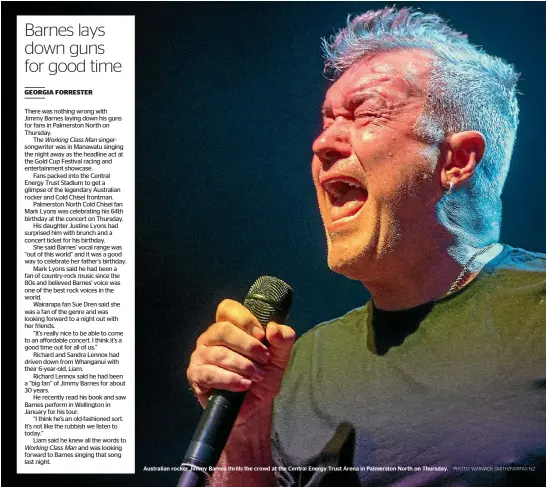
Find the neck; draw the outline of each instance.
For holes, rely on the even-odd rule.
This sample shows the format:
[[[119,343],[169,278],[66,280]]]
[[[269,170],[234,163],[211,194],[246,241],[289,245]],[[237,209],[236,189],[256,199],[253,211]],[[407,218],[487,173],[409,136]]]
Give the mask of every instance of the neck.
[[[370,292],[374,303],[377,308],[388,310],[401,310],[413,308],[419,305],[439,299],[445,296],[464,269],[466,264],[472,259],[471,263],[463,279],[460,280],[457,290],[467,285],[477,276],[484,265],[497,255],[502,249],[501,244],[496,244],[485,252],[471,259],[482,248],[464,244],[452,245],[443,249],[436,246],[431,242],[428,246],[421,240],[418,246],[413,247],[408,245],[402,250],[381,258],[378,266],[378,272],[372,277],[367,277],[361,280],[364,285]]]

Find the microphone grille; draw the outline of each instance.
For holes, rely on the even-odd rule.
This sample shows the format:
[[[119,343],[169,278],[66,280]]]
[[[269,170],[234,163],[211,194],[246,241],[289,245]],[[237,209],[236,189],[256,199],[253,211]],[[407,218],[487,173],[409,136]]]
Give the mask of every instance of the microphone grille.
[[[292,288],[286,283],[280,279],[270,276],[262,276],[257,279],[251,287],[245,299],[244,304],[258,319],[264,327],[270,321],[277,321],[283,322],[287,316],[292,300]]]

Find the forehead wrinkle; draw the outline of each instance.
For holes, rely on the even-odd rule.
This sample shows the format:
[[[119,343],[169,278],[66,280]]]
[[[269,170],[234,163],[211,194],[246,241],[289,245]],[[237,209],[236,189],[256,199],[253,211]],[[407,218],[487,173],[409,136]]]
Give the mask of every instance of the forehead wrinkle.
[[[406,98],[410,97],[414,92],[402,75],[394,74],[394,76],[384,77],[372,80],[354,88],[346,94],[345,99],[348,100],[361,96],[366,96],[384,98],[391,99],[393,100],[401,97]]]
[[[321,110],[322,116],[328,116],[335,112],[345,113],[345,110],[352,111],[356,102],[361,103],[370,99],[389,100],[393,103],[402,96],[406,99],[411,93],[401,76],[389,77],[384,76],[371,80],[368,78],[355,87],[349,87],[345,90],[341,92],[335,92],[335,96],[328,98],[328,94],[323,104]]]
[[[350,111],[354,110],[356,106],[369,100],[375,100],[381,103],[384,99],[390,97],[383,95],[378,89],[374,88],[373,89],[361,90],[356,90],[350,93],[345,97],[344,104],[345,108]]]
[[[434,58],[432,54],[426,51],[419,49],[400,49],[376,54],[362,59],[354,64],[349,70],[353,68],[356,70],[366,68],[369,73],[385,74],[386,73],[391,74],[393,78],[402,79],[407,85],[411,93],[424,93],[426,89]]]
[[[366,77],[358,84],[353,88],[349,90],[348,95],[352,95],[353,93],[363,91],[369,88],[376,88],[378,83],[384,83],[391,82],[396,78],[391,76],[384,76],[380,76]]]
[[[382,62],[384,63],[379,63],[373,64],[373,62],[370,66],[371,68],[371,72],[376,73],[395,73],[395,67],[387,62]]]
[[[381,95],[390,96],[389,92],[385,93],[384,86],[388,87],[408,98],[414,95],[420,95],[425,92],[428,84],[428,74],[430,70],[430,55],[419,52],[419,56],[414,59],[405,59],[403,64],[391,59],[392,51],[369,56],[357,62],[342,75],[328,90],[321,110],[323,114],[327,111],[331,112],[337,106],[344,107],[348,98],[353,97],[368,89],[374,89]],[[381,58],[388,55],[387,59]],[[398,51],[398,55],[403,53]]]
[[[329,89],[326,94],[324,104],[323,102],[322,111],[330,109],[335,105],[344,106],[347,99],[361,94],[369,90],[374,90],[378,93],[379,84],[387,83],[393,81],[393,77],[378,74],[371,76],[366,74],[359,77],[360,79],[346,86],[344,85],[336,85],[340,80],[336,81]]]

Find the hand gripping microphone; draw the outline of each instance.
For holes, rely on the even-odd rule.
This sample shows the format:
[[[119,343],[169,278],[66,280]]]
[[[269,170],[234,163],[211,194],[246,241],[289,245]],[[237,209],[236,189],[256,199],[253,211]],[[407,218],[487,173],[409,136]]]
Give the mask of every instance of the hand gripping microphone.
[[[228,439],[230,433],[246,395],[246,392],[233,392],[222,390],[217,390],[209,397],[209,401],[182,462],[182,467],[186,469],[180,477],[177,487],[195,487],[205,485],[205,480],[210,468],[216,465]],[[283,324],[288,314],[292,299],[292,290],[290,286],[278,278],[267,276],[262,276],[252,285],[243,303],[246,308],[250,310],[264,328],[270,320]]]

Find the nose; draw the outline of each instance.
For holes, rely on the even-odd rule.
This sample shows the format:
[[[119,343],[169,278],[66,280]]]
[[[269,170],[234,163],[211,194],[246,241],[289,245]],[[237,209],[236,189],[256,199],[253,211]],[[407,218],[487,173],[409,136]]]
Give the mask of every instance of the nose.
[[[352,152],[350,141],[350,136],[349,127],[344,123],[336,120],[333,124],[322,132],[313,143],[312,149],[323,164],[331,164],[340,159],[346,158],[350,156]]]

